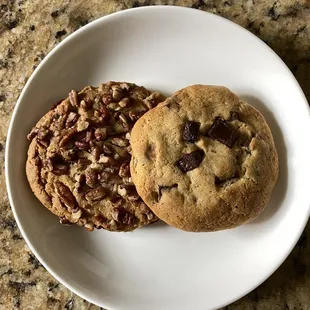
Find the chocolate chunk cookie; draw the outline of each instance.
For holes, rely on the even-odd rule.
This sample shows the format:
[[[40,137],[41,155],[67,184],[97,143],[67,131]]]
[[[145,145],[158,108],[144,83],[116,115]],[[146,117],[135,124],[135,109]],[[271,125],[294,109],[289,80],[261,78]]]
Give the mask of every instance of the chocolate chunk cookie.
[[[177,228],[188,231],[214,231],[236,227],[257,217],[266,205],[276,182],[278,175],[278,158],[271,132],[263,116],[253,107],[240,99],[225,87],[194,85],[179,91],[138,120],[133,129],[131,139],[132,150],[131,171],[133,180],[139,194],[145,202],[160,219]]]
[[[152,212],[143,202],[137,193],[131,178],[129,165],[131,157],[130,134],[132,126],[145,112],[154,107],[164,99],[162,95],[130,83],[109,82],[101,85],[97,88],[89,86],[78,93],[74,90],[70,92],[68,98],[62,101],[44,116],[29,133],[28,138],[31,142],[29,147],[26,168],[26,172],[29,183],[34,193],[44,206],[60,218],[60,222],[64,224],[74,223],[80,226],[84,226],[89,230],[96,228],[102,228],[113,231],[129,231],[158,220]]]

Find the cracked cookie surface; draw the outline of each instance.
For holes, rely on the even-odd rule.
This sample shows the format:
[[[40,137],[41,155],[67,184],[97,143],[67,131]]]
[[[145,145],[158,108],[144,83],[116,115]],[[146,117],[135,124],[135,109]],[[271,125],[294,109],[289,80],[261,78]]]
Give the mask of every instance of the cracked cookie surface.
[[[278,158],[271,132],[263,116],[253,107],[240,99],[227,88],[218,86],[194,85],[180,90],[150,111],[137,121],[131,135],[132,157],[130,166],[133,180],[140,196],[158,217],[172,226],[187,231],[213,231],[232,228],[250,221],[257,217],[267,204],[278,177]]]
[[[109,82],[98,87],[87,86],[81,92],[71,91],[68,97],[59,103],[41,119],[31,131],[27,137],[31,142],[29,147],[26,165],[26,173],[31,189],[44,206],[60,218],[62,224],[74,223],[91,231],[95,228],[102,228],[113,231],[129,231],[150,224],[158,219],[145,204],[137,193],[131,178],[129,164],[131,157],[130,134],[133,124],[146,112],[165,99],[162,95],[131,83]]]

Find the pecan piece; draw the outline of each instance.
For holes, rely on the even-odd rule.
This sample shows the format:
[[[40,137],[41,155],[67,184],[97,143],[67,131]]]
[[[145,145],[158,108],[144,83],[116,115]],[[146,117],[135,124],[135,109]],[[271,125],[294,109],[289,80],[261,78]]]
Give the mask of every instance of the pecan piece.
[[[79,220],[81,217],[83,212],[82,209],[81,209],[78,207],[72,210],[72,218],[75,222]]]
[[[104,106],[101,106],[100,109],[96,110],[94,113],[95,116],[99,118],[100,122],[104,124],[105,122],[106,124],[110,117],[110,114],[108,108]]]
[[[127,189],[121,185],[119,185],[117,189],[117,193],[121,196],[124,197],[127,195]]]
[[[107,128],[97,128],[94,133],[95,139],[98,141],[102,141],[106,139],[107,138],[107,134],[108,134]]]
[[[122,207],[117,207],[113,209],[113,211],[112,216],[114,220],[121,223],[126,225],[130,225],[134,224],[135,217],[133,214],[126,210]]]
[[[72,90],[69,94],[69,100],[72,106],[74,107],[78,107],[78,95],[76,91],[74,90]]]
[[[111,146],[110,146],[106,144],[105,143],[102,147],[103,153],[106,155],[112,155],[113,153]]]
[[[60,224],[67,226],[70,226],[72,223],[64,217],[60,217],[59,220]]]
[[[60,140],[59,145],[60,147],[64,147],[65,146],[72,140],[74,136],[77,131],[77,129],[75,128],[71,128],[73,129],[69,129],[66,135]]]
[[[129,131],[129,123],[127,117],[122,113],[119,114],[119,119],[122,121],[123,125],[123,127],[127,128]]]
[[[122,164],[119,169],[119,176],[122,177],[129,177],[130,175],[130,169],[129,162],[126,162],[122,163]]]
[[[128,116],[130,120],[134,123],[144,114],[144,111],[129,111]]]
[[[94,229],[94,224],[90,222],[87,223],[83,226],[89,231],[93,231]]]
[[[111,101],[112,103],[112,95],[110,94],[105,94],[102,96],[102,100],[103,104],[108,105]]]
[[[91,152],[95,159],[95,160],[99,160],[101,152],[101,150],[99,146],[97,145],[93,148],[92,152]]]
[[[75,198],[71,191],[67,186],[62,183],[58,181],[56,181],[54,185],[55,185],[55,191],[59,198],[62,203],[70,210],[74,209],[76,207],[77,203]]]
[[[108,107],[108,108],[114,111],[118,111],[122,108],[117,104],[119,103],[113,102],[112,102],[106,106]]]
[[[133,193],[129,193],[127,196],[127,199],[132,202],[135,202],[141,199],[139,195],[135,192],[131,192]]]
[[[125,96],[125,92],[121,87],[117,85],[114,85],[110,88],[112,88],[112,96],[113,100],[118,102],[119,101]]]
[[[110,178],[110,174],[108,172],[104,171],[99,175],[99,180],[100,182],[105,183]]]
[[[124,139],[116,137],[114,138],[112,138],[111,143],[114,145],[121,147],[125,147],[129,145],[129,141],[126,139]]]
[[[122,99],[119,101],[119,106],[122,108],[129,107],[131,105],[131,101],[129,97],[126,97]]]
[[[89,148],[89,144],[87,142],[81,141],[75,141],[74,144],[75,145],[77,149],[82,150],[87,150]]]
[[[67,165],[63,164],[53,164],[53,168],[52,172],[57,175],[63,175],[68,173],[69,169],[69,167]]]
[[[102,155],[101,155],[98,160],[99,163],[108,164],[113,164],[111,165],[115,164],[115,162],[113,158],[108,156]]]
[[[86,193],[85,198],[88,202],[94,202],[102,200],[107,194],[107,189],[101,186],[92,189]]]
[[[126,91],[128,91],[132,89],[135,85],[136,84],[130,83],[121,83],[120,86],[120,88]]]
[[[83,109],[87,111],[88,110],[92,107],[92,101],[88,98],[84,98],[86,99],[81,100],[80,105]]]
[[[75,159],[76,157],[76,149],[72,148],[73,149],[69,149],[67,150],[61,149],[61,153],[64,159],[70,161]]]
[[[78,160],[77,164],[78,168],[79,168],[83,170],[87,167],[86,166],[90,165],[91,163],[91,161],[89,159],[85,158],[81,158],[79,159]]]
[[[74,112],[70,112],[68,115],[67,119],[66,120],[66,125],[65,123],[66,128],[69,128],[73,126],[77,121],[79,117],[79,115],[78,114]]]
[[[98,174],[95,170],[91,169],[88,169],[85,174],[86,178],[86,183],[89,187],[93,188],[97,185],[98,181]]]
[[[80,193],[85,192],[86,188],[85,184],[86,179],[85,174],[80,174],[82,175],[77,175],[75,179],[76,179],[75,188],[79,194]]]

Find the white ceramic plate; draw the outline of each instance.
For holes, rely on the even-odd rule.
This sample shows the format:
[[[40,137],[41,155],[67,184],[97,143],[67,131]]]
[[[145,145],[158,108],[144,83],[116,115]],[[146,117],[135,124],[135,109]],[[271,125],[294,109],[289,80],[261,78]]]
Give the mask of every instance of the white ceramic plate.
[[[111,309],[141,310],[152,309],[214,309],[232,302],[255,288],[274,272],[289,254],[299,237],[309,217],[309,194],[310,150],[307,135],[310,131],[309,112],[306,100],[298,84],[289,70],[276,54],[262,42],[246,30],[220,17],[199,11],[175,7],[145,7],[116,13],[93,22],[70,36],[55,48],[42,62],[27,83],[16,106],[8,135],[6,157],[6,173],[9,196],[13,211],[21,232],[34,253],[51,274],[74,292],[95,304]],[[250,224],[231,230],[213,233],[191,233],[183,232],[160,223],[129,233],[113,233],[101,230],[90,233],[78,227],[63,227],[34,197],[27,183],[24,171],[27,146],[26,135],[32,126],[56,102],[72,89],[79,89],[88,84],[96,85],[107,80],[130,81],[169,94],[187,85],[198,83],[225,85],[259,109],[265,116],[273,132],[280,159],[280,177],[267,209],[259,218]]]

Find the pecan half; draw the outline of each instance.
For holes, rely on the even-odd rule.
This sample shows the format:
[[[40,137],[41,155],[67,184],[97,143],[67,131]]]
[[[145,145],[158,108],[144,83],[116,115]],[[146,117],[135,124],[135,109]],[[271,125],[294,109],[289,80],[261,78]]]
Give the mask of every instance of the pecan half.
[[[62,203],[70,210],[74,209],[76,207],[77,203],[75,198],[71,191],[67,186],[62,183],[58,181],[56,181],[54,185],[55,187],[55,191],[59,198]]]

